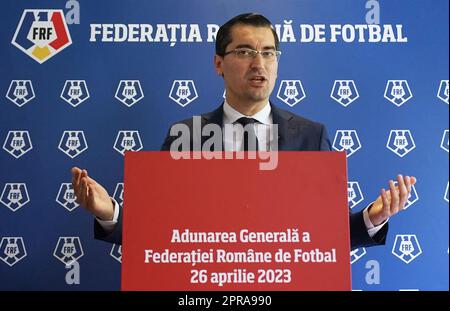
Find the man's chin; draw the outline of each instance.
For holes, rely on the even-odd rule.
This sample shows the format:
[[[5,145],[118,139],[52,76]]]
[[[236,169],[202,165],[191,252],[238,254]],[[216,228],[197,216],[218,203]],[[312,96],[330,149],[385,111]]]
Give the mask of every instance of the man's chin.
[[[253,101],[259,101],[268,100],[269,96],[268,92],[254,92],[256,93],[251,93],[247,94],[247,96],[248,100]]]

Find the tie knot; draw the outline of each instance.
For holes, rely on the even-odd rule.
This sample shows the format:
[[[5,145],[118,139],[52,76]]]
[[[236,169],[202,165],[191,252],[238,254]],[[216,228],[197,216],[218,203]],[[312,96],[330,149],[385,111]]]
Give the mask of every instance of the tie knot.
[[[242,117],[235,121],[245,127],[246,125],[250,124],[259,123],[256,119],[247,117]]]

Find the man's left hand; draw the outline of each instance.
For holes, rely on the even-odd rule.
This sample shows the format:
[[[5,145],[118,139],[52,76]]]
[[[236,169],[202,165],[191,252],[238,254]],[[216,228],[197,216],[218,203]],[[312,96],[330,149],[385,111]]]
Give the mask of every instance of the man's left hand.
[[[394,215],[403,210],[411,191],[411,186],[416,183],[416,178],[414,177],[398,175],[397,178],[397,188],[392,180],[389,181],[389,186],[390,190],[381,189],[381,194],[369,209],[368,213],[370,220],[374,226],[380,225],[390,217]]]

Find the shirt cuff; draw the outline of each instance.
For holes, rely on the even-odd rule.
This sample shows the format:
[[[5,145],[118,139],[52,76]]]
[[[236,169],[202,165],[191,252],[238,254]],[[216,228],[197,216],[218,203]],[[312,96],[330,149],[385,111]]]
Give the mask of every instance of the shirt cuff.
[[[388,219],[387,219],[382,223],[380,225],[374,226],[370,220],[368,213],[369,206],[370,207],[373,203],[373,202],[367,206],[363,212],[363,217],[365,225],[369,235],[371,238],[376,235],[381,228],[387,223]]]
[[[120,209],[118,202],[113,198],[111,198],[114,204],[114,210],[113,219],[108,221],[109,220],[102,220],[97,217],[95,217],[96,220],[103,229],[108,233],[109,233],[113,231],[116,224],[117,224],[119,213],[119,207]]]

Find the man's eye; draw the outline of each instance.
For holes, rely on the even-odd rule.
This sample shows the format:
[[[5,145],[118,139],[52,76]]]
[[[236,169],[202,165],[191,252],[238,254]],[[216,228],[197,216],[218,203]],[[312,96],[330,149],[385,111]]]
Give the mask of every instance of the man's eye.
[[[245,50],[238,50],[237,53],[239,56],[248,56],[250,54],[249,51]]]
[[[274,56],[274,52],[272,51],[265,51],[261,52],[261,53],[263,57],[269,58]]]

